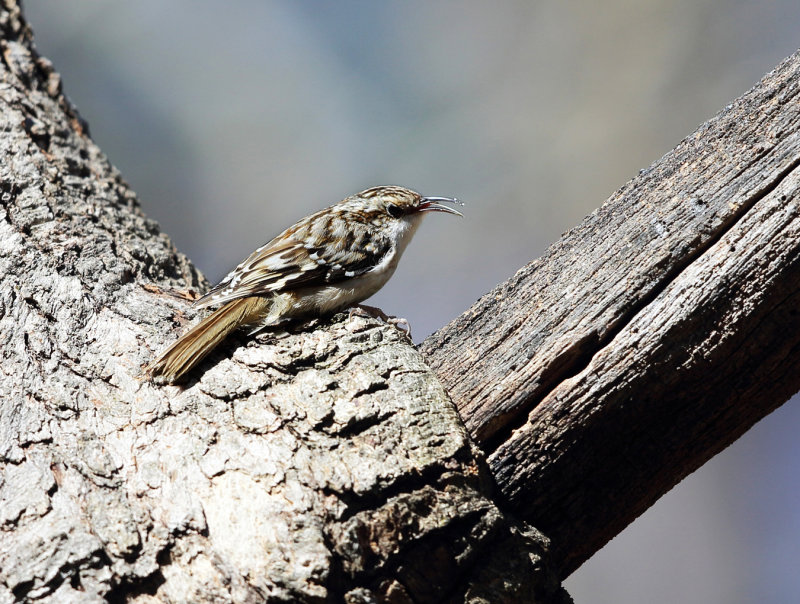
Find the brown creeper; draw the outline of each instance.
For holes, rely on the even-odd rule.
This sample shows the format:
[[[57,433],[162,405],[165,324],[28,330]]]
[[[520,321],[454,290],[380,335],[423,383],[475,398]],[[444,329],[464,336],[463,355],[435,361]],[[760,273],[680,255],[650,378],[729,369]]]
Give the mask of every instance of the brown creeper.
[[[441,202],[460,203],[455,199],[440,197],[424,197],[408,189],[396,186],[382,186],[368,189],[301,220],[255,251],[206,294],[195,302],[196,306],[222,305],[189,330],[145,368],[154,381],[170,383],[180,380],[216,346],[236,328],[249,327],[255,330],[290,319],[302,319],[328,315],[363,301],[378,291],[394,273],[401,256],[426,213],[432,211],[463,215]]]

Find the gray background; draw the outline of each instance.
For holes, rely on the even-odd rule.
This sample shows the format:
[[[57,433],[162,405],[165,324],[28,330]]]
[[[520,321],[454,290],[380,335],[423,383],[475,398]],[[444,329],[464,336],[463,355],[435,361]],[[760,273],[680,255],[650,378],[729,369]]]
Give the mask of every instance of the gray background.
[[[474,2],[167,1],[28,0],[25,5],[40,51],[53,60],[94,137],[138,193],[143,207],[212,280],[218,280],[246,254],[300,217],[371,185],[400,183],[430,195],[455,195],[467,202],[465,220],[439,215],[428,217],[392,281],[371,301],[390,313],[408,318],[417,342],[467,308],[478,297],[538,254],[638,171],[653,162],[800,45],[800,2],[739,0]],[[687,479],[565,582],[577,603],[763,602],[781,604],[800,600],[800,487],[797,474],[799,409],[796,399],[762,422],[735,445]]]

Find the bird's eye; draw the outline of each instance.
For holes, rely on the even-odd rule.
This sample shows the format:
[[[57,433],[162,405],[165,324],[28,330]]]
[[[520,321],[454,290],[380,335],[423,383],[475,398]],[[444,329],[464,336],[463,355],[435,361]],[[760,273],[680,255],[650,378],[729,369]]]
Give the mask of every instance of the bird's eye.
[[[404,212],[400,207],[394,204],[388,204],[386,207],[388,213],[394,218],[398,218],[402,216]]]

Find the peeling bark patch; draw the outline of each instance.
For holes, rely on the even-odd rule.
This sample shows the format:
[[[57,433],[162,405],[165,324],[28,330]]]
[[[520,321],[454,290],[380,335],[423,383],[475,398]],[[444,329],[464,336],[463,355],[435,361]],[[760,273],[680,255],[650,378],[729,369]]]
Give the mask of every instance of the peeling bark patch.
[[[52,473],[46,465],[40,460],[36,462],[29,460],[15,466],[7,466],[0,482],[0,528],[18,524],[24,518],[39,518],[51,510],[50,495],[55,487],[55,481]]]

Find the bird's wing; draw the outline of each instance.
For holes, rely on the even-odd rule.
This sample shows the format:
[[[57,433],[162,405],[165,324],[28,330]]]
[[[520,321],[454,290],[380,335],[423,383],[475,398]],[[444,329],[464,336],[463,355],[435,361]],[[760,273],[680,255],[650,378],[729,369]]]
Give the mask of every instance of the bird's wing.
[[[195,302],[196,306],[202,307],[224,303],[234,299],[318,285],[333,284],[366,273],[378,265],[391,247],[391,241],[366,229],[347,229],[340,231],[345,235],[339,237],[335,229],[300,228],[304,225],[300,223],[255,251],[226,276],[223,280]]]

